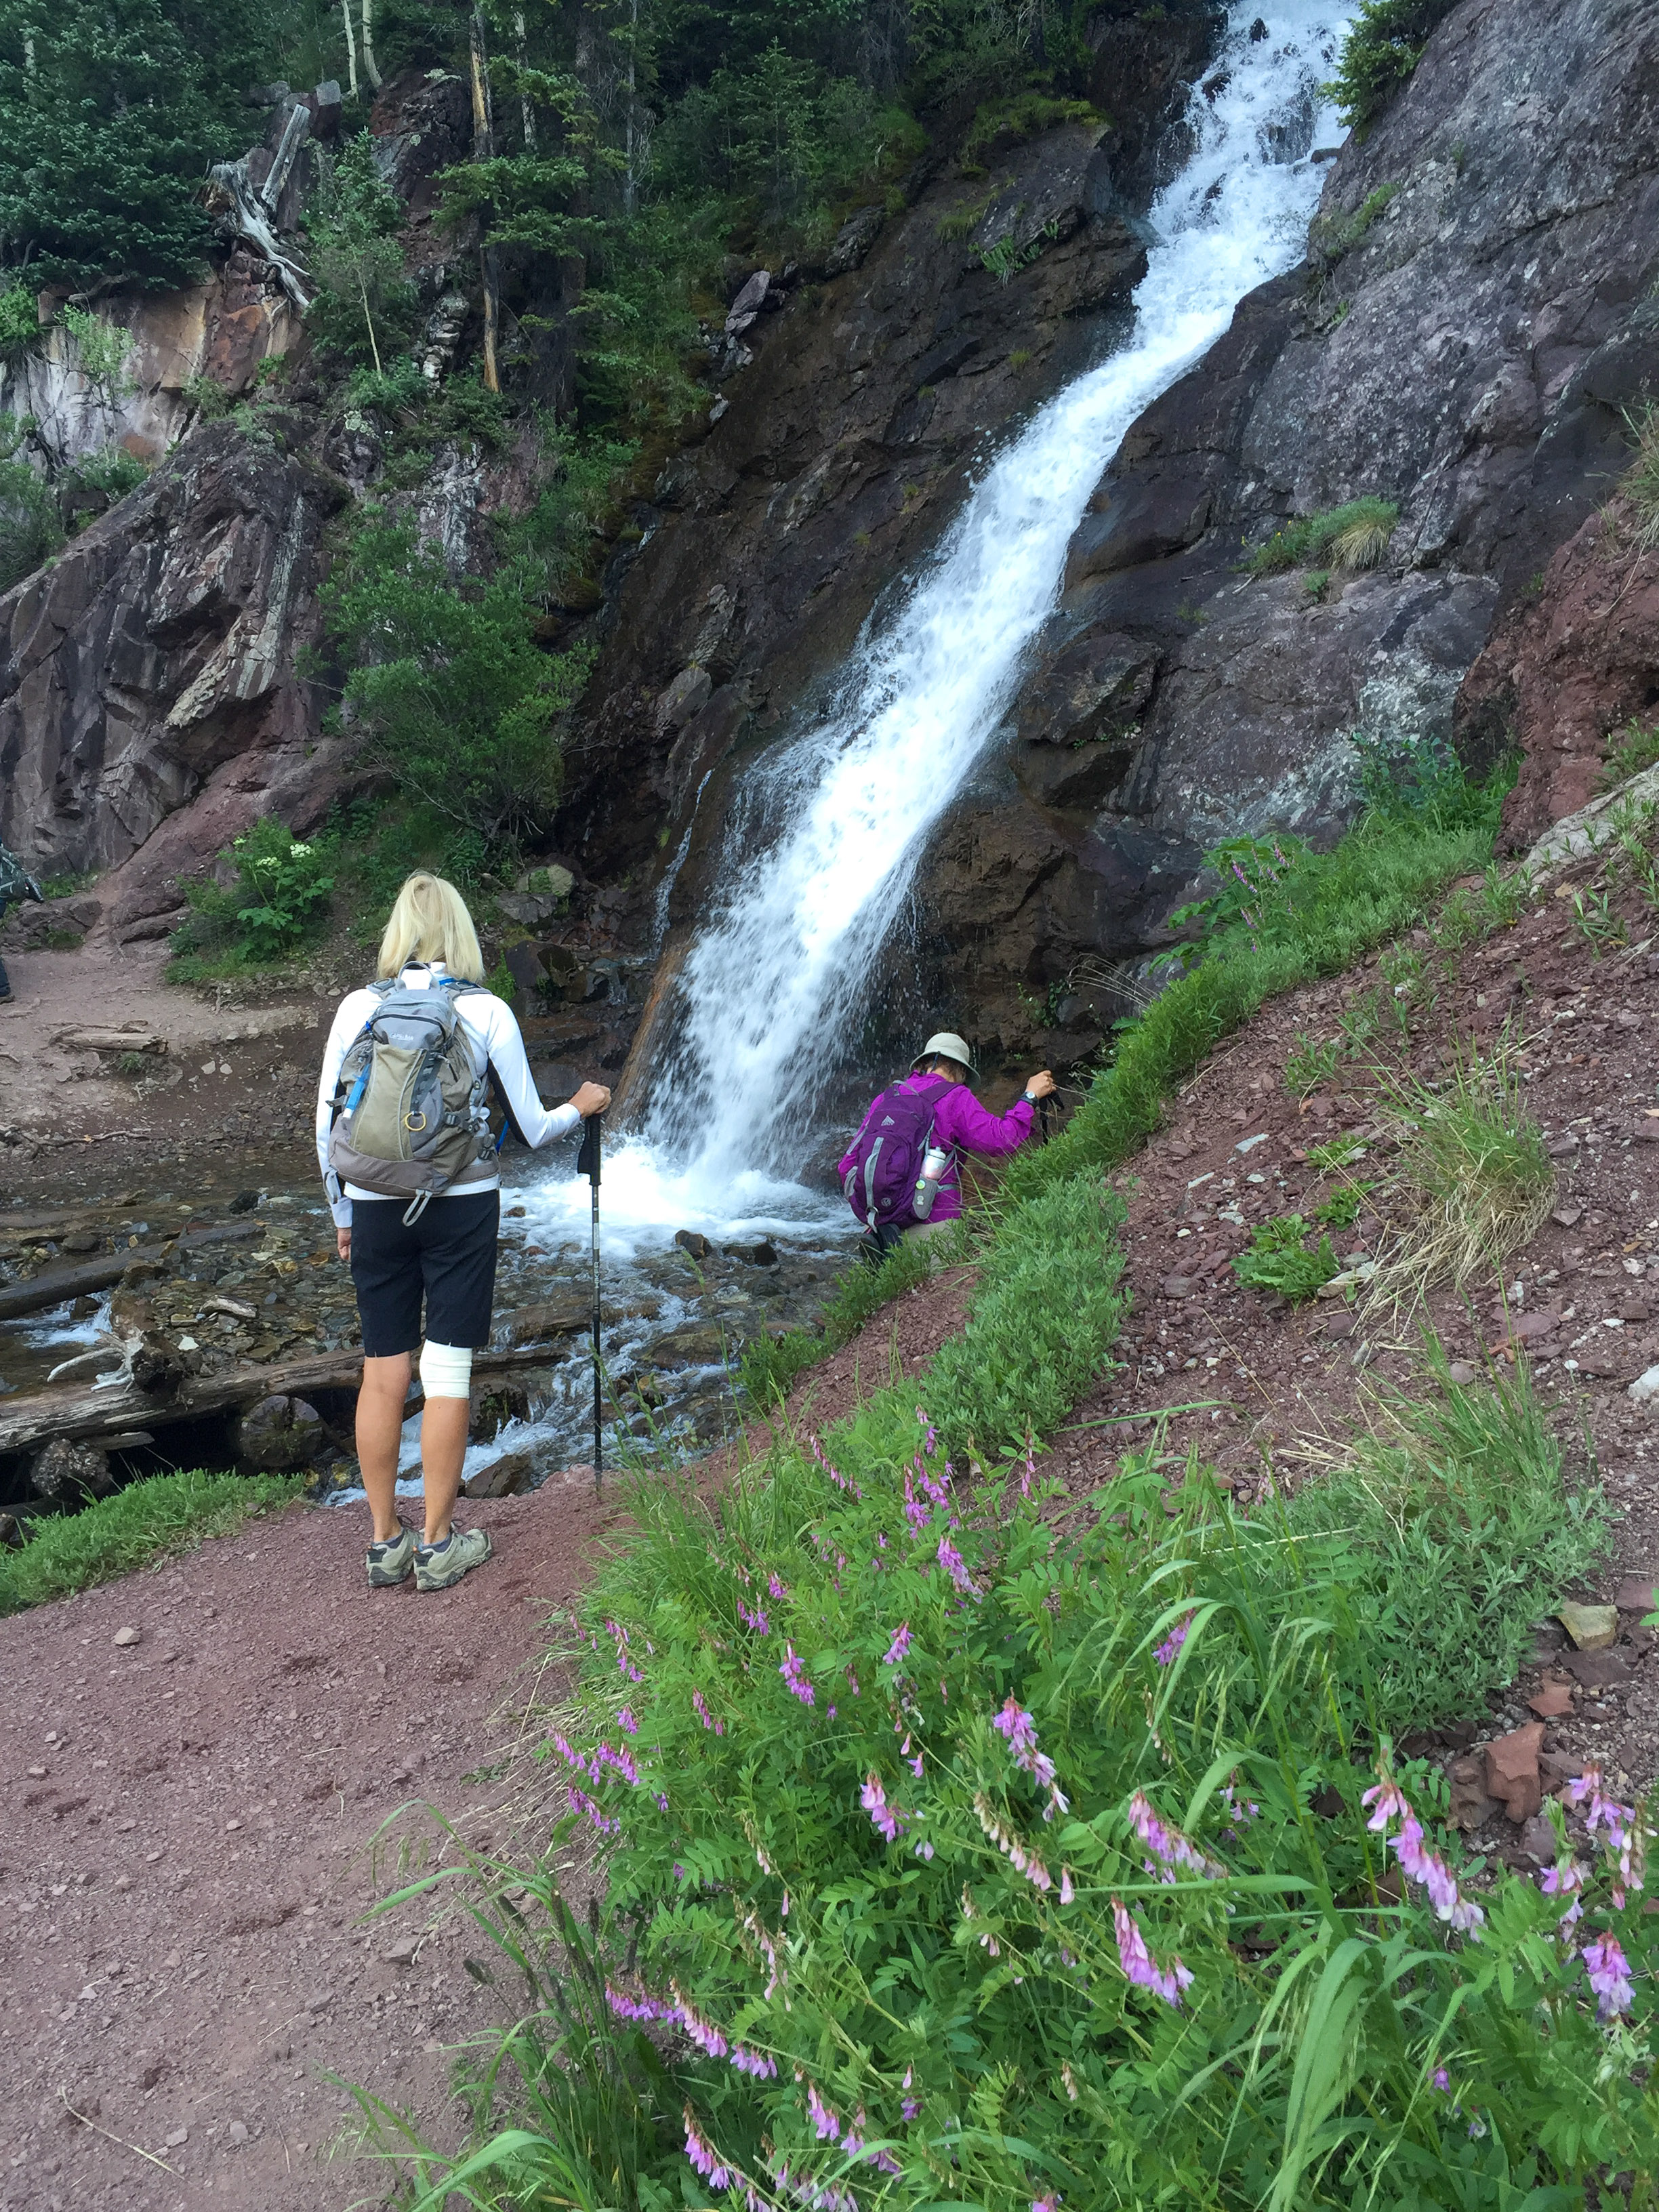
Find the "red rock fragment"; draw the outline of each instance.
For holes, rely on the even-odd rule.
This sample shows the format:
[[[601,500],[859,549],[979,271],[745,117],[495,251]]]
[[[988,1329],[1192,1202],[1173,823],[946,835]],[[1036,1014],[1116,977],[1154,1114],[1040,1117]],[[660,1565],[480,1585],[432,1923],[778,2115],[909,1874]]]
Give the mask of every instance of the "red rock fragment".
[[[1546,1682],[1536,1695],[1528,1700],[1529,1707],[1542,1721],[1560,1717],[1570,1712],[1573,1707],[1570,1686],[1558,1682]]]
[[[1466,1832],[1479,1827],[1495,1808],[1495,1800],[1486,1793],[1485,1763],[1479,1756],[1468,1756],[1455,1760],[1449,1768],[1450,1799],[1449,1817],[1452,1825]]]
[[[1543,1796],[1538,1761],[1544,1733],[1542,1722],[1534,1722],[1499,1737],[1486,1746],[1485,1758],[1486,1790],[1491,1796],[1501,1801],[1510,1820],[1521,1825],[1540,1809]]]

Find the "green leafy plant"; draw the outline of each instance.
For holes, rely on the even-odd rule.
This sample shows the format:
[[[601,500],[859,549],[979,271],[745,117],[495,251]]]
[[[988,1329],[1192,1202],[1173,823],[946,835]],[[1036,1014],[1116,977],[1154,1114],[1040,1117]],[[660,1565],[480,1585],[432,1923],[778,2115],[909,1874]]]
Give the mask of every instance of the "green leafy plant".
[[[1609,790],[1659,763],[1659,721],[1644,728],[1639,717],[1631,716],[1620,730],[1609,732],[1600,781],[1602,791]],[[1659,483],[1656,483],[1655,509],[1659,514]]]
[[[1507,869],[1492,860],[1484,872],[1480,896],[1485,914],[1494,925],[1510,927],[1520,920],[1531,899],[1534,888],[1529,870],[1523,864]]]
[[[1244,1286],[1278,1293],[1295,1303],[1304,1303],[1314,1297],[1320,1287],[1340,1272],[1340,1265],[1328,1235],[1322,1234],[1311,1252],[1304,1245],[1310,1225],[1300,1213],[1277,1217],[1255,1227],[1249,1247],[1233,1261],[1234,1271]]]
[[[1571,902],[1575,927],[1591,946],[1593,957],[1599,960],[1605,950],[1622,945],[1629,940],[1623,918],[1612,908],[1609,891],[1589,887],[1574,891]]]
[[[1340,1040],[1318,1041],[1298,1032],[1295,1043],[1285,1063],[1285,1081],[1287,1089],[1299,1098],[1305,1098],[1334,1074],[1342,1055]]]
[[[366,131],[346,141],[337,155],[322,155],[316,205],[307,215],[311,271],[317,293],[307,318],[316,341],[354,365],[370,364],[376,377],[386,375],[392,356],[412,332],[416,307],[416,293],[404,271],[403,252],[396,236],[404,218],[401,204],[379,173],[371,136]],[[404,403],[419,394],[417,382],[405,394]]]
[[[757,1340],[744,1350],[739,1366],[740,1382],[749,1401],[759,1410],[769,1413],[782,1403],[800,1373],[851,1340],[878,1310],[928,1279],[939,1253],[939,1241],[903,1239],[874,1267],[860,1258],[847,1269],[817,1316],[816,1328]]]
[[[1637,550],[1646,552],[1659,544],[1659,402],[1649,400],[1638,408],[1625,409],[1624,419],[1633,456],[1619,485],[1623,501],[1634,519],[1633,539]]]
[[[1322,562],[1327,571],[1364,569],[1376,566],[1384,556],[1400,513],[1396,502],[1367,495],[1329,510],[1287,521],[1249,555],[1243,565],[1251,575],[1262,576],[1293,569],[1316,568]]]
[[[0,360],[15,365],[39,344],[40,337],[36,292],[22,282],[14,282],[0,295]]]
[[[976,110],[963,141],[960,158],[964,173],[979,169],[985,161],[1014,144],[1068,123],[1096,127],[1103,120],[1086,100],[1055,98],[1033,88],[983,102]]]
[[[1363,137],[1411,76],[1431,33],[1448,13],[1455,0],[1364,0],[1345,40],[1334,82],[1325,89],[1336,104],[1345,123]]]
[[[37,569],[63,545],[64,534],[56,501],[41,476],[22,461],[0,459],[0,592],[7,592]]]
[[[1366,1199],[1377,1186],[1370,1182],[1352,1182],[1344,1185],[1315,1209],[1314,1222],[1330,1228],[1345,1229],[1352,1227],[1358,1219]]]
[[[1327,1175],[1343,1172],[1364,1153],[1366,1148],[1363,1139],[1355,1133],[1349,1132],[1307,1148],[1308,1161],[1316,1168]]]
[[[230,878],[223,884],[212,876],[186,881],[182,888],[193,915],[173,941],[181,963],[205,951],[240,967],[270,967],[293,957],[325,917],[335,880],[336,841],[331,836],[298,841],[276,817],[264,817],[218,856],[219,866]]]
[[[1397,196],[1401,188],[1395,183],[1385,183],[1375,188],[1351,214],[1345,216],[1338,212],[1316,216],[1309,228],[1309,251],[1328,270],[1361,242]]]
[[[591,650],[549,654],[536,642],[535,625],[544,607],[545,569],[524,556],[506,559],[486,580],[452,578],[438,548],[420,542],[410,526],[372,511],[354,534],[324,592],[331,629],[350,667],[343,700],[362,757],[394,773],[404,793],[481,842],[487,857],[507,853],[550,824],[562,778],[558,718],[574,703],[591,665]]]

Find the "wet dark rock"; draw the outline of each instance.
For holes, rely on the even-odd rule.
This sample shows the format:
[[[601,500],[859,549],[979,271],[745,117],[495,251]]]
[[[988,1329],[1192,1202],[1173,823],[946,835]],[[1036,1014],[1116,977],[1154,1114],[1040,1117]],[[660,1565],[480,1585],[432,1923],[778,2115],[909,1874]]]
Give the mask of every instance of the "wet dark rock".
[[[233,1425],[233,1449],[237,1459],[263,1471],[290,1472],[313,1463],[327,1442],[317,1410],[305,1401],[284,1395],[266,1397],[239,1415]]]
[[[779,1256],[775,1248],[769,1240],[763,1239],[750,1243],[732,1243],[723,1247],[726,1255],[760,1267],[770,1268],[778,1266]]]
[[[491,1442],[508,1424],[530,1419],[531,1403],[528,1389],[520,1380],[508,1378],[474,1386],[470,1395],[469,1438],[472,1443]]]
[[[110,1494],[115,1486],[105,1452],[83,1443],[59,1437],[46,1444],[30,1462],[28,1478],[31,1489],[45,1503],[55,1505],[70,1505]]]
[[[700,1232],[683,1229],[676,1234],[673,1241],[676,1246],[697,1261],[706,1260],[714,1253],[714,1248],[710,1239]]]

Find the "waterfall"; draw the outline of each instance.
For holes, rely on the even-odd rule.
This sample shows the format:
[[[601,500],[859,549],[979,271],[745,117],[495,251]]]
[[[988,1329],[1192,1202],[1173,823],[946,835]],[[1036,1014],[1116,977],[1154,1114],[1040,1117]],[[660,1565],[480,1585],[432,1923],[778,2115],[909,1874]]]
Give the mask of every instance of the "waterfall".
[[[822,1216],[822,1203],[793,1186],[817,1092],[843,1037],[858,1032],[872,968],[902,908],[930,833],[973,771],[1012,701],[1025,647],[1056,605],[1067,545],[1102,471],[1134,419],[1224,333],[1241,298],[1298,258],[1323,175],[1307,158],[1316,127],[1341,134],[1318,101],[1351,10],[1335,0],[1279,0],[1264,15],[1249,1],[1233,9],[1223,51],[1188,109],[1189,155],[1149,211],[1153,242],[1127,341],[1042,409],[988,465],[925,570],[869,623],[821,718],[756,763],[732,799],[712,909],[684,960],[673,1040],[653,1079],[645,1133],[614,1168],[623,1208],[668,1227]]]

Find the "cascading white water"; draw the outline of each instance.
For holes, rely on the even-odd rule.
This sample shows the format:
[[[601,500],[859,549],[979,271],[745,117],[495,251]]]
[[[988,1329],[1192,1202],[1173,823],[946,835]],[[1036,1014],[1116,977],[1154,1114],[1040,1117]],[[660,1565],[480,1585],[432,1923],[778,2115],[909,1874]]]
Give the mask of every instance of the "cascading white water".
[[[1224,331],[1242,296],[1297,259],[1322,175],[1306,157],[1313,124],[1340,134],[1318,99],[1352,9],[1328,0],[1281,0],[1261,17],[1249,0],[1233,9],[1226,46],[1189,111],[1194,150],[1150,210],[1154,244],[1124,346],[1046,405],[988,468],[939,550],[894,611],[872,623],[822,720],[757,765],[732,808],[715,910],[685,957],[676,1041],[653,1079],[646,1132],[610,1169],[613,1219],[716,1227],[823,1214],[793,1180],[830,1040],[858,1025],[870,969],[899,913],[930,832],[973,770],[1010,702],[1025,646],[1055,605],[1068,543],[1103,469],[1133,420]]]

